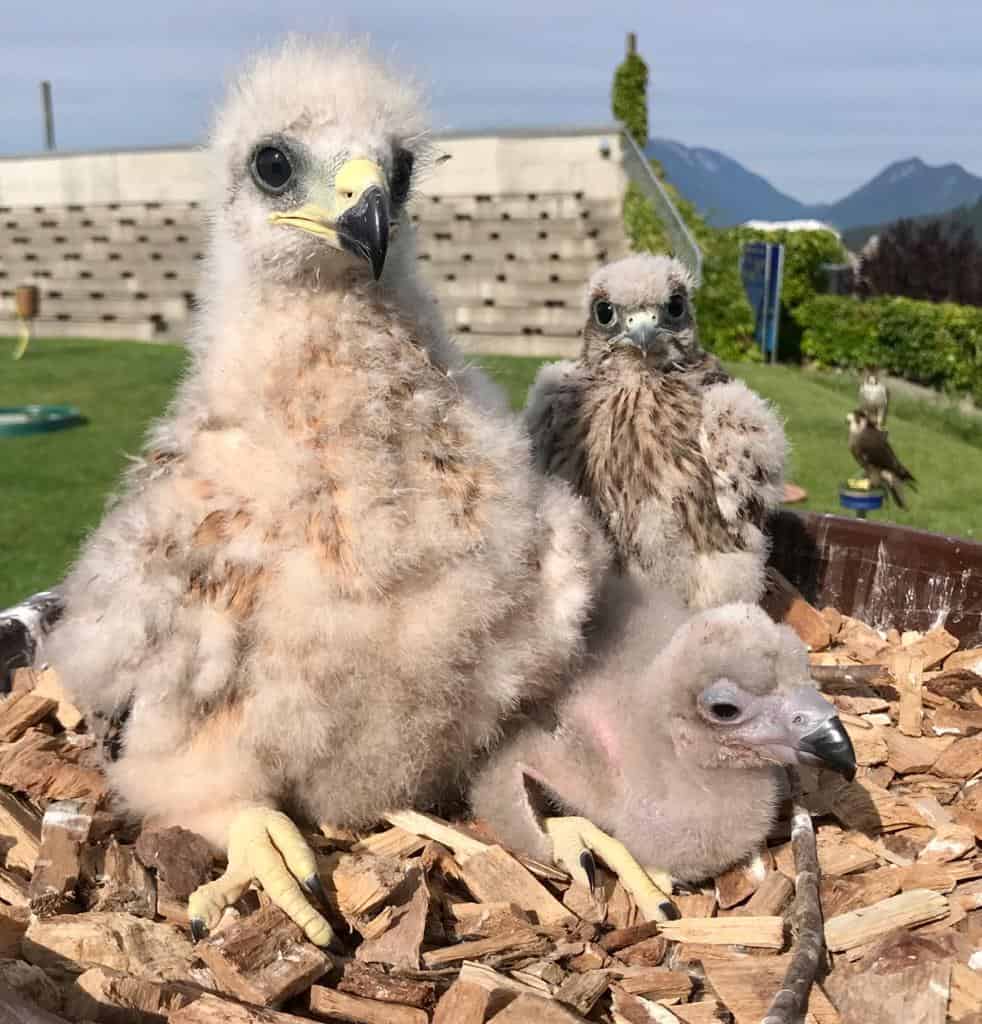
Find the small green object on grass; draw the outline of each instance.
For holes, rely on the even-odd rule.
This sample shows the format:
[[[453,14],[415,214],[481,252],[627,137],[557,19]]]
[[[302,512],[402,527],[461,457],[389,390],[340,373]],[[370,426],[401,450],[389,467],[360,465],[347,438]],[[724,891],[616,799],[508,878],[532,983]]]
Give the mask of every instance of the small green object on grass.
[[[0,407],[0,437],[7,437],[61,430],[85,423],[84,418],[76,407],[67,405],[35,405]]]

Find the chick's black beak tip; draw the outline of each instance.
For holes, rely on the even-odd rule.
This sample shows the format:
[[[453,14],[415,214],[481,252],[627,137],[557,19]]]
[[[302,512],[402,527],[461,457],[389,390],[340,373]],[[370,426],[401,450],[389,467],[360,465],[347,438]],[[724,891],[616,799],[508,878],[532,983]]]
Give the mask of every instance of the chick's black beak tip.
[[[800,739],[799,746],[800,751],[840,774],[850,782],[855,778],[857,768],[855,751],[851,739],[838,716],[832,716],[811,732]]]
[[[363,193],[356,204],[342,214],[337,223],[338,232],[343,248],[367,260],[370,264],[376,281],[380,278],[384,267],[389,241],[389,202],[381,187],[372,186]]]

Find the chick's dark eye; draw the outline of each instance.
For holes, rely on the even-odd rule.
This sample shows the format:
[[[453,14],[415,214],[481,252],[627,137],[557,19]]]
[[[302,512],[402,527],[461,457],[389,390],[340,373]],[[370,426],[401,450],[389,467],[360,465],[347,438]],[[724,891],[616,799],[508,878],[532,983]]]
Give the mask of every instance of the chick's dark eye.
[[[595,319],[598,324],[605,327],[611,326],[616,321],[616,311],[613,305],[609,301],[600,299],[595,303],[593,309]]]
[[[410,151],[403,149],[398,149],[395,154],[390,183],[390,193],[391,201],[395,204],[401,204],[405,202],[409,194],[414,163],[414,156]]]
[[[670,316],[677,319],[683,315],[686,309],[686,301],[684,296],[680,293],[675,293],[670,298],[667,305],[667,310]]]
[[[709,707],[710,714],[717,719],[723,721],[734,720],[740,713],[740,709],[734,704],[726,702],[714,702]]]
[[[263,187],[272,191],[282,190],[289,182],[294,174],[288,155],[281,149],[273,146],[265,146],[258,149],[253,158],[253,172],[258,183]]]

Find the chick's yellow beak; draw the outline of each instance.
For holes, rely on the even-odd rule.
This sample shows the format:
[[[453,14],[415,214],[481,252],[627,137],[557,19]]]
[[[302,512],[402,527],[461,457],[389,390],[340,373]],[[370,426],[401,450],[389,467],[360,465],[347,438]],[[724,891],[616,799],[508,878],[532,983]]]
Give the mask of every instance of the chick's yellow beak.
[[[339,169],[331,190],[325,190],[322,201],[311,201],[291,210],[273,212],[269,218],[272,223],[294,227],[323,238],[333,247],[360,256],[370,263],[376,281],[381,276],[388,248],[390,216],[388,190],[385,174],[376,162],[358,157],[348,161]]]

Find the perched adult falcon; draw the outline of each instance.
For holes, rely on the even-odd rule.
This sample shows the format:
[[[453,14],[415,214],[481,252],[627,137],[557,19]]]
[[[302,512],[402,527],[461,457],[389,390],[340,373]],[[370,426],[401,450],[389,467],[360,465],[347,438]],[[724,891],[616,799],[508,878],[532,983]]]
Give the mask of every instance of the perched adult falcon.
[[[599,269],[588,283],[582,353],[578,360],[544,365],[531,390],[525,415],[539,466],[546,473],[567,481],[588,500],[613,542],[621,568],[673,585],[691,607],[707,607],[734,600],[758,601],[763,589],[763,572],[769,546],[765,531],[766,517],[781,504],[787,445],[781,423],[771,407],[741,382],[730,379],[717,360],[700,347],[691,300],[692,279],[683,264],[667,255],[634,255]]]
[[[907,483],[916,491],[916,480],[910,472],[899,460],[888,440],[887,432],[878,429],[863,410],[855,410],[847,415],[846,419],[849,429],[849,450],[866,474],[869,481],[873,486],[885,486],[891,496],[900,508],[905,508],[902,484]]]
[[[583,502],[534,470],[526,437],[486,377],[466,365],[445,334],[434,299],[418,277],[408,204],[428,160],[426,125],[415,85],[350,42],[294,40],[255,59],[234,84],[218,117],[210,147],[213,187],[202,310],[191,339],[192,365],[170,410],[152,431],[145,454],[64,583],[65,615],[48,639],[47,656],[105,738],[110,782],[138,815],[195,830],[228,852],[229,871],[191,896],[193,932],[202,934],[255,878],[317,944],[331,941],[331,928],[306,897],[319,889],[314,858],[292,818],[352,827],[370,826],[388,811],[436,806],[463,787],[474,760],[522,702],[551,697],[578,654],[597,579],[608,569],[609,549]]]
[[[876,368],[871,366],[865,370],[859,389],[860,395],[861,408],[868,418],[878,429],[882,430],[885,424],[889,405],[889,393]]]

